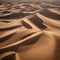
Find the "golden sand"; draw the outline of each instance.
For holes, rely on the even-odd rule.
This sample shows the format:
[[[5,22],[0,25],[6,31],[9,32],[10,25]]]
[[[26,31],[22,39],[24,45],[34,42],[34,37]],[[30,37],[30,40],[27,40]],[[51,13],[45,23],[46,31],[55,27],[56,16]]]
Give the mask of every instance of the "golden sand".
[[[4,5],[1,5],[0,8],[0,60],[60,60],[60,18],[58,18],[54,17],[54,14],[56,14],[56,16],[60,16],[60,10],[59,10],[60,8],[53,5],[49,5],[52,7],[49,8],[45,7],[47,8],[43,8],[42,5],[44,5],[44,3],[40,4],[33,3],[32,5],[32,3],[28,3],[24,4],[25,3],[19,3],[21,4],[15,3],[17,4],[11,4],[11,7],[9,4],[9,7]],[[42,14],[41,12],[45,12],[45,10],[48,11],[48,15],[45,16],[44,13]],[[51,16],[49,13],[51,12],[53,15]],[[53,18],[51,17],[53,16]]]

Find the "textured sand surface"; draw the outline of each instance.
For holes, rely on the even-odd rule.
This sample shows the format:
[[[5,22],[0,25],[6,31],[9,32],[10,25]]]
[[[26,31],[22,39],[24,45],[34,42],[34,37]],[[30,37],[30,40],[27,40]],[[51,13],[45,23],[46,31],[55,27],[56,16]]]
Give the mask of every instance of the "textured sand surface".
[[[5,4],[1,4],[0,7],[0,60],[60,60],[60,7],[58,6],[47,4],[46,6],[46,3],[39,3],[41,4],[35,3],[13,3],[15,4],[9,3],[3,3]]]

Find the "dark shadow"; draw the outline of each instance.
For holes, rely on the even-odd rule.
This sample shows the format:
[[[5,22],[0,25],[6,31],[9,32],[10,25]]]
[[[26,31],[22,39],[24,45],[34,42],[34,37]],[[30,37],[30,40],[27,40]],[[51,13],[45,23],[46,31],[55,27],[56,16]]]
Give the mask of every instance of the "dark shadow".
[[[19,19],[24,17],[27,16],[32,15],[28,13],[24,13],[20,12],[21,13],[14,13],[10,15],[6,16],[2,17],[4,16],[0,17],[0,19],[8,19],[6,20],[11,19]]]
[[[60,15],[52,12],[52,11],[47,10],[49,9],[44,9],[41,13],[41,10],[39,13],[49,18],[57,20],[60,20]]]
[[[34,23],[37,27],[41,29],[45,29],[46,27],[47,26],[43,25],[43,20],[41,20],[38,16],[34,15],[31,19],[30,17],[30,21]]]
[[[7,40],[13,36],[14,34],[13,32],[13,34],[6,36],[2,38],[0,38],[0,43],[1,43]]]
[[[32,28],[29,24],[24,21],[22,21],[23,26],[29,29],[33,29]]]
[[[12,55],[9,55],[1,59],[2,60],[16,60],[15,54],[10,54]]]

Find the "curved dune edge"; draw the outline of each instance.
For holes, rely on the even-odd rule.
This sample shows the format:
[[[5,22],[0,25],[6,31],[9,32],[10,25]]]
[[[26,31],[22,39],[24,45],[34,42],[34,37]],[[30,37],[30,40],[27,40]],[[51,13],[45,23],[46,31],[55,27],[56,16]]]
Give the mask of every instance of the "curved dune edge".
[[[42,12],[37,12],[49,18],[55,20],[53,19],[57,20],[60,20],[60,14],[58,9],[60,8],[45,8],[47,9],[43,9]]]
[[[40,31],[40,29],[37,28],[32,22],[29,21],[27,18],[24,18],[23,21],[24,21],[29,24],[30,26],[32,26],[33,29],[30,29],[31,30],[31,32],[29,32],[29,30],[27,30],[25,27],[26,30],[28,33],[31,33],[31,32],[37,32],[37,31]],[[4,37],[4,35],[6,36],[6,34],[8,35],[14,33],[14,31],[16,32],[17,31],[17,32],[20,31],[20,30],[18,30],[19,28],[17,30],[15,29],[15,30],[12,30],[13,32],[11,33],[8,32],[2,35],[1,35],[1,37]],[[21,32],[25,30],[21,30]],[[22,27],[22,29],[25,29]],[[40,33],[42,33],[42,31]],[[29,22],[30,22],[30,23]],[[11,31],[10,31],[11,32]],[[8,33],[8,34],[7,33]],[[26,33],[27,34],[27,33]],[[18,34],[17,34],[18,35]],[[12,46],[12,45],[11,46]]]
[[[37,32],[39,33],[36,33],[20,41],[14,43],[7,46],[3,47],[0,48],[1,53],[2,52],[5,50],[6,52],[8,49],[11,50],[16,49],[11,47],[20,46],[21,43],[23,43],[29,39],[37,35],[40,35],[41,33],[42,32]]]
[[[7,57],[7,56],[10,57],[11,57],[11,59],[21,60],[20,59],[19,55],[15,52],[13,51],[7,51],[9,52],[5,52],[5,53],[0,55],[0,58],[1,60]],[[8,59],[9,59],[9,58],[8,57]]]
[[[7,56],[10,55],[15,54],[15,52],[9,51],[11,52],[6,52],[3,54],[1,54],[0,59],[2,59]]]
[[[60,21],[56,21],[52,19],[50,19],[38,13],[37,12],[38,17],[39,17],[46,23],[50,25],[54,26],[58,28],[60,28]]]
[[[60,15],[60,10],[57,8],[53,8],[51,9],[47,9],[51,11],[52,11],[52,12]]]
[[[32,14],[38,12],[39,10],[38,9],[40,9],[38,6],[38,5],[35,7],[35,5],[32,4],[27,4],[27,6],[25,6],[25,4],[11,4],[12,6],[10,6],[8,7],[8,6],[5,6],[5,10],[1,8],[4,11],[1,11],[1,14],[0,17],[5,17],[10,15],[10,16],[14,14],[18,14],[19,13],[21,14],[21,11],[22,13],[29,13],[29,14]],[[6,11],[11,13],[2,13]],[[26,8],[26,7],[31,7],[31,8]],[[33,8],[37,10],[34,10],[32,8]],[[16,7],[19,7],[19,8],[16,8]],[[33,11],[30,11],[30,10],[33,10]],[[24,12],[24,11],[27,11],[27,12]],[[29,9],[31,9],[29,10]],[[32,5],[33,5],[33,6]],[[3,7],[4,8],[4,7]],[[10,8],[10,9],[9,9]],[[28,10],[28,11],[27,11]]]
[[[0,27],[0,29],[2,29],[12,27],[21,25],[19,21],[14,21],[6,24],[2,23]]]

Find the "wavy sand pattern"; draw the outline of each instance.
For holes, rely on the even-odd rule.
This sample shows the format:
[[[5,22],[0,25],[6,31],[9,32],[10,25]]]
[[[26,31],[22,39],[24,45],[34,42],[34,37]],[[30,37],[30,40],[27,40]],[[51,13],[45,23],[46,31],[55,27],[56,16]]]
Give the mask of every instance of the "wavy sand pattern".
[[[60,7],[58,6],[47,4],[46,6],[46,3],[13,3],[15,4],[9,3],[3,3],[5,4],[0,4],[0,60],[60,60]]]

